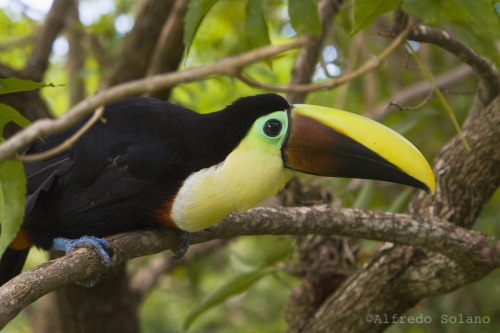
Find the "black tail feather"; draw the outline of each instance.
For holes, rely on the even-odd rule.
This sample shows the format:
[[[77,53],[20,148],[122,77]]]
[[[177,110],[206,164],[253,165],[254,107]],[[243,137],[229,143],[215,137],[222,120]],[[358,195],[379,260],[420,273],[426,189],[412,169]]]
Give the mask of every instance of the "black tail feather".
[[[14,277],[20,274],[25,262],[30,249],[18,250],[7,248],[3,254],[0,260],[0,286],[4,284]]]

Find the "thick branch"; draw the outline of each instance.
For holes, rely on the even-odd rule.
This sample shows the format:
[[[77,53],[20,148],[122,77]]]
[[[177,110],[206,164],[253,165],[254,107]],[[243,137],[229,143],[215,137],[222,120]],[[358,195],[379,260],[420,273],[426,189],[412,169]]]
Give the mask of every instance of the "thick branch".
[[[187,12],[189,0],[176,0],[162,29],[148,68],[147,71],[147,76],[151,76],[157,74],[169,72],[177,70],[182,58],[184,51],[183,36],[184,38],[184,19]],[[170,88],[162,90],[157,90],[149,94],[150,97],[154,97],[162,99],[168,99],[171,89]]]
[[[169,13],[171,13],[175,0],[145,0],[140,1],[132,30],[127,35],[123,43],[117,53],[110,72],[112,73],[107,85],[111,86],[145,77],[148,68],[163,27]],[[124,57],[120,55],[128,55]]]
[[[147,75],[150,76],[164,72],[174,70],[177,66],[178,61],[175,61],[175,65],[168,64],[165,60],[170,58],[168,57],[174,48],[174,52],[181,54],[177,57],[181,57],[184,49],[183,47],[173,47],[182,44],[183,34],[183,24],[189,1],[183,0],[176,0],[173,5],[172,9],[161,31],[158,42],[151,57],[151,59],[147,71]]]
[[[408,215],[346,209],[336,209],[329,206],[293,208],[257,208],[241,214],[232,214],[222,222],[208,230],[191,234],[192,245],[214,239],[225,239],[241,235],[282,234],[294,235],[315,234],[329,235],[333,234],[396,242],[425,247],[445,254],[455,259],[458,263],[468,266],[472,265],[484,271],[500,265],[500,244],[490,245],[487,236],[481,233],[461,228],[440,219],[429,219],[415,218]],[[103,269],[95,252],[88,249],[80,249],[68,255],[38,266],[18,276],[0,288],[0,329],[26,306],[50,291],[72,284],[76,281],[88,279],[102,273]],[[176,230],[163,229],[124,233],[107,238],[114,250],[113,266],[119,265],[129,259],[140,256],[148,255],[177,247],[181,244]]]
[[[29,78],[36,81],[41,81],[48,65],[53,43],[60,31],[64,28],[67,12],[75,0],[55,0],[52,5],[51,9],[47,15],[43,25],[38,31],[32,53],[21,75],[24,78]]]
[[[85,98],[85,88],[84,81],[81,74],[84,67],[85,60],[84,51],[81,41],[82,37],[81,28],[81,23],[79,19],[78,3],[74,3],[68,11],[66,22],[66,34],[69,46],[67,58],[68,78],[68,82],[70,105],[74,105]]]
[[[321,20],[321,34],[318,39],[300,51],[296,59],[291,75],[290,84],[309,84],[315,71],[318,58],[325,39],[330,31],[334,16],[339,10],[341,5],[341,1],[333,0],[322,0],[318,2],[318,13]],[[303,103],[305,99],[307,92],[289,92],[286,96],[287,101],[291,104]]]
[[[483,277],[489,272],[491,267],[483,270],[478,260],[477,265],[465,265],[448,257],[418,247],[394,246],[377,252],[368,265],[351,277],[325,302],[307,328],[308,331],[319,332],[326,327],[337,332],[382,332],[390,323],[380,323],[362,320],[367,314],[398,316],[424,298],[449,292]],[[500,184],[500,97],[498,97],[486,107],[477,98],[462,129],[472,149],[468,153],[457,135],[444,147],[434,163],[434,173],[436,177],[436,192],[434,196],[416,195],[409,209],[413,214],[423,217],[427,216],[438,217],[466,227],[472,226],[483,207]],[[434,242],[443,242],[450,236],[454,238],[454,234],[444,235],[441,240],[435,238]]]
[[[7,66],[0,64],[0,77],[16,77],[38,81],[42,81],[44,73],[47,69],[52,48],[52,44],[63,28],[68,10],[75,0],[55,0],[43,24],[38,30],[34,39],[34,44],[30,57],[22,70],[18,71],[12,69]],[[13,107],[30,120],[33,121],[42,117],[50,117],[51,114],[47,106],[41,97],[39,90],[1,95],[0,102]],[[9,137],[22,128],[12,123],[8,123],[4,131],[4,136]]]
[[[0,146],[0,162],[14,157],[33,141],[45,135],[59,133],[67,129],[90,114],[94,110],[100,106],[121,98],[139,95],[145,92],[166,88],[177,84],[191,82],[214,75],[231,75],[242,67],[306,45],[309,41],[305,38],[300,38],[292,42],[281,45],[270,45],[233,57],[229,57],[210,65],[193,68],[183,71],[158,75],[148,78],[128,82],[110,88],[90,97],[70,108],[64,116],[56,119],[43,119],[36,122],[24,130],[19,132]]]

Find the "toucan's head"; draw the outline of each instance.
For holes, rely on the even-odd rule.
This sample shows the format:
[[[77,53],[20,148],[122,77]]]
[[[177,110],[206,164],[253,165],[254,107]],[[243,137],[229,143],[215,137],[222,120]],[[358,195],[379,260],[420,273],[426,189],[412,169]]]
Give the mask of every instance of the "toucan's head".
[[[301,104],[296,104],[281,110],[265,114],[256,120],[244,140],[252,141],[252,145],[260,146],[260,150],[270,153],[279,151],[284,167],[290,169],[306,173],[323,176],[373,179],[409,185],[434,194],[435,182],[431,168],[422,154],[408,140],[384,125],[353,113],[325,107]],[[283,99],[276,94],[276,99]]]
[[[323,176],[374,179],[409,185],[433,194],[435,187],[433,173],[425,158],[410,142],[394,131],[370,119],[351,113],[330,108],[302,104],[290,106],[280,95],[267,94],[242,98],[220,112],[209,115],[213,125],[205,125],[206,128],[219,128],[208,137],[197,133],[202,143],[219,142],[216,149],[204,149],[212,160],[207,166],[191,175],[185,180],[174,201],[171,218],[180,228],[189,231],[201,230],[217,222],[236,209],[248,209],[283,188],[290,179],[294,170],[306,173]]]

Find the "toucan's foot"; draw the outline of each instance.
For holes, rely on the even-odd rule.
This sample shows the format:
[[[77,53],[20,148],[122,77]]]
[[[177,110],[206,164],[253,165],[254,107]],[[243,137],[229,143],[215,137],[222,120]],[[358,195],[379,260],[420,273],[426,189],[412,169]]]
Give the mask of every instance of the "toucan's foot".
[[[93,236],[83,236],[80,238],[75,240],[63,238],[54,238],[53,243],[52,250],[61,250],[68,254],[79,248],[84,247],[92,249],[99,254],[99,257],[101,262],[105,268],[105,272],[94,279],[83,281],[77,281],[76,284],[82,286],[89,288],[94,287],[102,278],[108,274],[111,268],[111,258],[113,255],[113,250],[107,241]]]
[[[180,235],[181,245],[171,250],[174,254],[173,258],[176,259],[180,259],[184,256],[188,249],[190,244],[190,233],[185,231],[180,231]]]

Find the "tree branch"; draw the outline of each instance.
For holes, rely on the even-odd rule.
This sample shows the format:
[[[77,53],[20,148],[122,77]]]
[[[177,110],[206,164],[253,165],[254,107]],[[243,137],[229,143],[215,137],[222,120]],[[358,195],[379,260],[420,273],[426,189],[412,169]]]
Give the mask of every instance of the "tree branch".
[[[152,76],[156,74],[169,72],[177,70],[182,59],[184,51],[184,45],[183,41],[184,33],[184,21],[188,8],[189,1],[185,0],[175,0],[167,20],[165,22],[160,34],[158,42],[155,47],[147,71],[146,76]],[[149,97],[154,97],[167,100],[170,96],[171,88],[156,90],[148,94]]]
[[[33,35],[28,35],[18,39],[9,41],[2,44],[0,44],[0,52],[3,52],[13,48],[23,47],[31,43],[35,40],[35,36]]]
[[[155,46],[155,48],[150,60],[147,70],[147,76],[150,76],[175,69],[169,66],[165,63],[165,59],[168,59],[169,54],[172,50],[174,45],[182,44],[183,34],[183,24],[189,1],[183,0],[175,0],[167,20],[165,22],[161,31],[158,42]],[[179,46],[175,53],[179,53],[182,55],[184,48]]]
[[[302,49],[299,53],[294,64],[291,75],[290,83],[291,85],[302,84],[309,84],[315,71],[317,60],[325,39],[330,32],[334,16],[340,9],[341,4],[340,1],[334,0],[322,0],[318,2],[318,12],[321,22],[321,33],[318,39],[315,39],[309,46]],[[296,104],[304,102],[307,92],[288,92],[286,98],[290,104]]]
[[[76,0],[55,0],[53,3],[51,8],[45,19],[44,23],[38,31],[31,56],[21,73],[22,78],[29,78],[36,81],[41,81],[48,65],[50,54],[52,50],[52,45],[60,31],[64,28],[68,10]]]
[[[55,156],[61,153],[70,149],[83,134],[91,128],[93,124],[97,122],[102,116],[104,112],[104,106],[97,108],[91,118],[79,129],[72,136],[68,138],[63,142],[55,147],[40,153],[24,155],[17,156],[17,159],[24,162],[29,162],[45,160]]]
[[[378,121],[382,120],[394,112],[395,108],[389,108],[388,106],[395,104],[400,105],[404,105],[415,99],[424,97],[426,95],[432,92],[432,86],[428,80],[422,80],[400,90],[389,99],[381,103],[375,108],[364,114],[365,116]],[[448,89],[448,88],[461,82],[472,75],[473,73],[472,69],[467,65],[463,64],[451,70],[436,77],[435,79],[437,87],[441,90]]]
[[[85,53],[81,41],[83,35],[81,31],[81,23],[79,19],[79,14],[78,3],[72,3],[69,8],[66,20],[66,34],[69,47],[67,58],[68,78],[69,98],[71,107],[85,98],[85,87],[84,80],[82,77],[82,72],[85,62]]]
[[[447,32],[434,28],[428,27],[422,24],[416,24],[411,30],[408,35],[408,39],[424,43],[430,43],[440,47],[448,51],[453,54],[463,62],[469,65],[484,83],[485,88],[481,97],[484,103],[487,104],[500,93],[500,74],[493,63],[475,52],[464,43]],[[407,17],[406,13],[399,12],[397,21],[405,21]],[[396,23],[393,31],[397,32],[401,24]]]
[[[46,135],[59,133],[69,128],[87,116],[100,105],[104,105],[118,99],[138,95],[150,91],[170,87],[177,84],[191,82],[214,75],[231,75],[242,67],[303,46],[309,42],[307,38],[302,37],[290,43],[279,45],[270,45],[233,57],[229,57],[210,65],[193,68],[183,71],[153,76],[148,78],[131,81],[112,87],[107,90],[98,93],[71,107],[65,115],[56,119],[43,119],[35,122],[27,128],[17,133],[0,146],[0,162],[14,157],[33,141]]]
[[[397,316],[416,304],[423,298],[434,295],[444,294],[484,277],[492,269],[489,264],[482,266],[479,260],[473,265],[463,263],[440,254],[417,247],[398,246],[378,250],[369,263],[345,282],[343,286],[328,298],[307,327],[307,331],[318,332],[326,327],[337,332],[381,332],[392,323],[388,322],[382,324],[364,320],[366,314]],[[471,108],[462,130],[473,150],[467,151],[457,135],[442,149],[434,164],[434,173],[436,177],[436,192],[434,196],[416,195],[409,207],[411,214],[423,217],[438,217],[465,227],[471,227],[485,204],[500,184],[500,96],[487,106],[483,105],[479,97]],[[434,242],[460,241],[446,238],[455,238],[457,234],[453,232],[448,235],[444,234],[441,240],[436,238]],[[488,256],[492,248],[498,248],[498,243],[490,248],[482,248],[478,253],[482,252]],[[491,257],[493,261],[498,261],[498,253]],[[464,244],[470,242],[464,238]]]
[[[313,207],[281,208],[257,208],[244,213],[233,213],[220,223],[210,229],[192,234],[191,243],[196,244],[215,239],[226,239],[243,235],[254,235],[271,234],[276,235],[333,234],[420,246],[442,253],[456,260],[459,265],[472,266],[484,273],[500,265],[500,243],[490,245],[485,234],[459,227],[437,218],[421,218],[408,215],[348,209],[337,209],[330,206],[317,206]],[[14,278],[0,288],[0,328],[2,328],[26,306],[47,293],[80,280],[86,280],[102,273],[103,269],[96,253],[89,249],[78,249],[70,254],[38,266]],[[156,253],[179,246],[181,242],[178,230],[160,229],[125,233],[106,238],[114,249],[113,266],[117,266],[132,258]]]
[[[383,60],[384,60],[398,47],[404,42],[405,42],[408,34],[413,26],[411,22],[390,44],[385,50],[376,57],[366,62],[360,67],[352,72],[335,79],[320,83],[306,84],[291,84],[286,86],[262,83],[258,82],[247,76],[241,71],[237,72],[235,76],[244,83],[250,86],[276,92],[287,93],[303,93],[334,88],[338,86],[353,80],[377,68]]]
[[[151,61],[151,57],[154,52],[163,27],[167,18],[172,11],[175,0],[145,0],[138,2],[133,28],[126,36],[123,43],[116,54],[110,71],[111,75],[108,82],[103,82],[106,87],[115,85],[145,77],[146,73]],[[120,55],[128,55],[124,57]],[[173,51],[178,53],[178,50]]]

